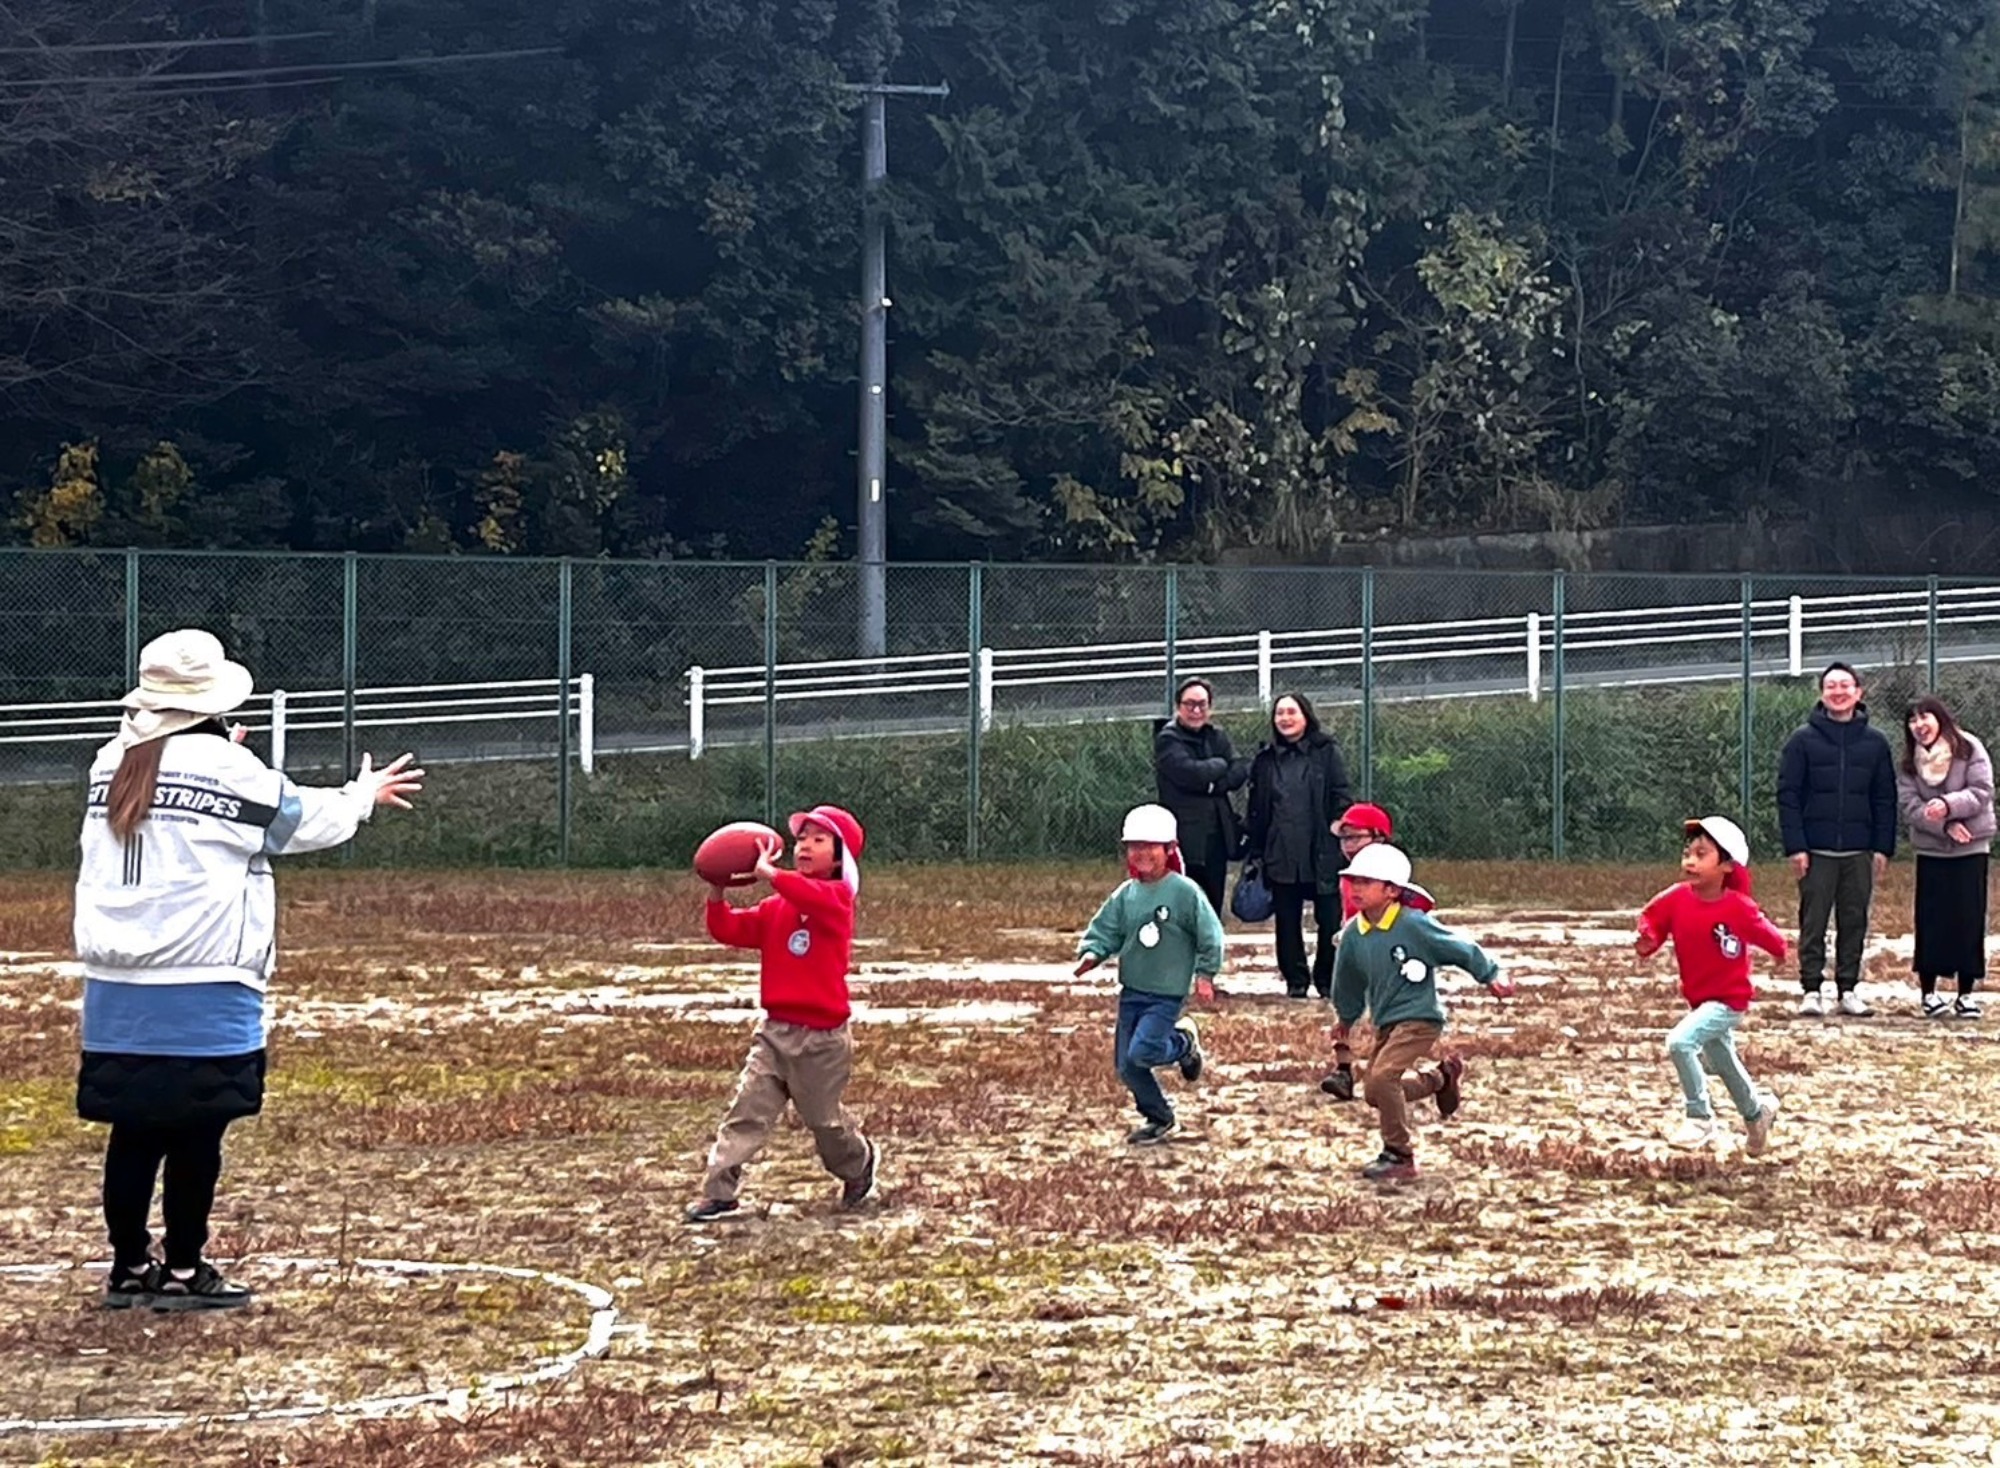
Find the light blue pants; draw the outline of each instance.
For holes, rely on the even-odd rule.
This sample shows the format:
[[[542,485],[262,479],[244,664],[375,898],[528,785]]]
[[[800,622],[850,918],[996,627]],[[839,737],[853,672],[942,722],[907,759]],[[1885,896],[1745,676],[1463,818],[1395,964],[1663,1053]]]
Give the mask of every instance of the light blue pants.
[[[1720,1002],[1710,1001],[1696,1007],[1666,1035],[1666,1049],[1683,1087],[1688,1117],[1708,1120],[1712,1115],[1704,1069],[1722,1080],[1742,1117],[1748,1120],[1758,1115],[1763,1103],[1736,1050],[1735,1032],[1744,1015]]]

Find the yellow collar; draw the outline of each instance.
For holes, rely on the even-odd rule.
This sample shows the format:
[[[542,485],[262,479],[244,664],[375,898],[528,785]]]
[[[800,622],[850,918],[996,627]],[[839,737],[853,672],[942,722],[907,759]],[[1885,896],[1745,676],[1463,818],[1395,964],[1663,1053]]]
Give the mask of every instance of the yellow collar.
[[[1364,915],[1356,914],[1360,932],[1366,934],[1379,929],[1386,930],[1392,927],[1400,914],[1400,903],[1391,903],[1384,911],[1382,918],[1378,923],[1371,923]]]

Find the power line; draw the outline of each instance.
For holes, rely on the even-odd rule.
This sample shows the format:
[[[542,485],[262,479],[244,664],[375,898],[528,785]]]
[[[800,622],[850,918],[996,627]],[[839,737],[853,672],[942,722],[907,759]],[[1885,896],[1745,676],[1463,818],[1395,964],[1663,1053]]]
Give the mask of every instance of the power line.
[[[206,72],[161,72],[130,75],[84,76],[53,75],[41,78],[0,80],[0,89],[37,89],[51,86],[96,85],[139,87],[191,82],[226,81],[305,74],[340,73],[419,68],[527,58],[561,54],[562,47],[545,47],[455,54],[443,56],[395,58],[375,61],[341,62],[246,68]]]
[[[202,38],[172,41],[145,41],[0,47],[0,56],[61,56],[100,53],[175,51],[287,43],[300,40],[329,38],[339,33],[329,31],[302,32],[238,37]]]

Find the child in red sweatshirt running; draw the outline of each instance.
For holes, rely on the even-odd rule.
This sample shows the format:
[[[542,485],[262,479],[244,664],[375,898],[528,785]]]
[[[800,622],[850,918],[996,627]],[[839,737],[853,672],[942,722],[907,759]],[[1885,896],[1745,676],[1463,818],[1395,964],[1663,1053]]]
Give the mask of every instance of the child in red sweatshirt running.
[[[1776,1096],[1757,1092],[1736,1050],[1735,1033],[1752,999],[1749,948],[1755,945],[1782,961],[1787,949],[1785,937],[1769,922],[1751,896],[1748,841],[1736,823],[1717,815],[1684,822],[1686,842],[1680,867],[1686,879],[1658,894],[1639,915],[1636,953],[1646,959],[1671,940],[1689,1013],[1667,1036],[1666,1048],[1683,1086],[1687,1118],[1669,1140],[1676,1147],[1703,1148],[1713,1143],[1715,1128],[1704,1069],[1722,1079],[1747,1126],[1746,1154],[1759,1155],[1766,1149],[1779,1105]]]
[[[759,1153],[789,1100],[812,1133],[822,1165],[843,1183],[841,1206],[853,1210],[874,1191],[879,1152],[841,1104],[854,1057],[847,982],[864,831],[851,813],[823,804],[789,819],[794,841],[794,870],[777,867],[783,844],[774,842],[759,859],[755,872],[774,892],[752,908],[731,907],[721,888],[711,887],[706,907],[707,930],[719,943],[760,952],[760,1001],[766,1015],[755,1033],[736,1093],[710,1151],[702,1198],[684,1212],[688,1223],[706,1223],[737,1211],[742,1168]]]

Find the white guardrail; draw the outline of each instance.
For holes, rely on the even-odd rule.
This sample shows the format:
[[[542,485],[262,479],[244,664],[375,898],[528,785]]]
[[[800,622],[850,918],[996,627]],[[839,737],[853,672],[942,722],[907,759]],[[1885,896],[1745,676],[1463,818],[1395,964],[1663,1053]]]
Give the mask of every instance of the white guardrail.
[[[571,679],[567,701],[556,679],[356,688],[353,697],[353,726],[358,730],[560,719],[566,714],[575,720],[577,754],[582,771],[593,772],[596,758],[594,677],[586,674]],[[271,766],[284,768],[291,736],[298,733],[343,730],[347,725],[347,695],[342,689],[274,690],[254,695],[228,718],[270,735]],[[115,731],[122,707],[116,701],[0,705],[0,745],[101,744]]]
[[[976,690],[980,729],[991,730],[1000,690],[1111,682],[1164,681],[1168,671],[1168,644],[1158,640],[1028,648],[1000,648],[800,663],[761,664],[688,670],[689,756],[698,760],[705,750],[710,710],[735,706]],[[1279,674],[1359,669],[1366,649],[1374,665],[1493,659],[1510,683],[1481,693],[1521,692],[1538,701],[1557,632],[1552,614],[1532,610],[1522,615],[1375,625],[1371,634],[1360,627],[1256,632],[1180,638],[1172,646],[1174,669],[1188,675],[1256,674],[1259,704],[1269,704]],[[1565,612],[1561,629],[1564,656],[1620,650],[1675,649],[1682,655],[1708,643],[1731,670],[1663,675],[1649,668],[1631,682],[1716,680],[1741,676],[1745,603],[1733,602]],[[1782,639],[1783,665],[1751,672],[1800,676],[1806,671],[1804,644],[1808,633],[1836,634],[1857,640],[1869,633],[1927,631],[1933,614],[1929,589],[1750,601],[1750,639],[1774,662]],[[1936,624],[1941,629],[2000,623],[2000,585],[1937,589]],[[1595,687],[1619,681],[1593,676]]]

